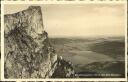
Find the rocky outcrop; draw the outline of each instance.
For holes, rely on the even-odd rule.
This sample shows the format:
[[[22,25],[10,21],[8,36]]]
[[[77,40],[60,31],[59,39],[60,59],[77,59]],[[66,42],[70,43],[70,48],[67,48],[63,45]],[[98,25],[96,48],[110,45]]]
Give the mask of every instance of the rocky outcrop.
[[[76,77],[74,75],[75,73],[73,69],[73,64],[72,66],[71,62],[68,62],[63,59],[62,58],[61,56],[59,59],[58,57],[58,62],[57,67],[52,76],[54,78],[68,78],[66,77],[70,78],[73,77],[71,78]]]
[[[68,65],[67,67],[64,63],[67,62],[60,57],[58,57],[54,49],[51,45],[49,40],[47,32],[45,32],[43,24],[42,16],[41,7],[37,6],[30,6],[29,8],[20,12],[12,14],[8,14],[4,16],[4,38],[5,47],[4,60],[4,74],[5,78],[48,78],[52,77],[56,78],[58,76],[55,74],[59,74],[61,78],[64,77],[74,77],[74,72],[71,64],[68,63]],[[61,66],[61,71],[56,71],[60,68]],[[66,71],[63,73],[61,72]]]

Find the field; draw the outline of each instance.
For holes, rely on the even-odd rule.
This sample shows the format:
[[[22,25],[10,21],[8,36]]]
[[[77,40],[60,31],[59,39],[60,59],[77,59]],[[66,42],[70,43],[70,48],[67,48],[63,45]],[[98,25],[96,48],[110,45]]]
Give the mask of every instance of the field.
[[[115,37],[97,38],[75,38],[71,37],[69,38],[50,38],[51,43],[54,47],[55,48],[58,55],[63,57],[65,60],[69,61],[73,64],[76,74],[110,74],[119,74],[121,75],[115,77],[123,77],[125,71],[124,70],[125,64],[124,60],[125,54],[125,47],[124,38],[122,37]],[[103,76],[101,77],[105,77],[107,76]]]

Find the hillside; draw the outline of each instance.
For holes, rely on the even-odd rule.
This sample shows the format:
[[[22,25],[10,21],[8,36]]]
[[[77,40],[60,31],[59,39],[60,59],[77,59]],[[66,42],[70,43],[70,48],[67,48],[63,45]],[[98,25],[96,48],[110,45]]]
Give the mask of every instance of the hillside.
[[[124,57],[125,56],[124,51],[125,53],[124,46],[124,38],[122,37],[118,37],[96,38],[71,38],[67,37],[69,38],[50,38],[50,42],[52,43],[54,48],[55,48],[57,53],[62,56],[65,60],[70,61],[72,62],[74,66],[73,66],[76,73],[82,73],[86,74],[88,73],[97,74],[103,73],[107,74],[114,73],[120,74],[121,75],[116,77],[122,77],[124,74],[124,70],[125,66]],[[116,66],[116,71],[115,69]],[[108,76],[103,76],[106,77]],[[84,77],[86,77],[85,75]]]
[[[125,49],[124,45],[125,47],[125,42],[121,41],[104,41],[101,43],[96,43],[96,44],[91,46],[90,49],[90,50],[94,52],[101,53],[108,55],[111,57],[115,58],[116,59],[120,59],[124,60],[124,56],[126,56],[122,54],[125,54]]]

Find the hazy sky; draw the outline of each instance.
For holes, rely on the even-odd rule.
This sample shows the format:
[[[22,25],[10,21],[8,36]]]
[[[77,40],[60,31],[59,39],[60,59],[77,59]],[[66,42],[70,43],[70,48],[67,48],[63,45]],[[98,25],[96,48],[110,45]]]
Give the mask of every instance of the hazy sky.
[[[51,4],[53,5],[40,5],[42,8],[44,27],[47,32],[48,32],[49,36],[75,36],[73,37],[79,36],[83,36],[81,37],[88,36],[120,36],[124,35],[125,22],[124,19],[125,18],[124,13],[124,5],[118,4],[114,5],[106,4],[87,4],[77,5],[61,4],[55,5]],[[30,5],[5,5],[5,14],[6,14],[17,12],[25,9]]]

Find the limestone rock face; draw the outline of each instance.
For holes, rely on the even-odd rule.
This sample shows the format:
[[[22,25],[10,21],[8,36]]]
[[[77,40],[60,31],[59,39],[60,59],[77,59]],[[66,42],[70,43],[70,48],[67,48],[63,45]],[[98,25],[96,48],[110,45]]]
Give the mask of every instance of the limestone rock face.
[[[41,8],[40,6],[30,6],[29,8],[20,12],[12,14],[5,15],[4,18],[4,51],[4,74],[5,78],[48,78],[53,77],[53,74],[55,75],[55,73],[59,66],[58,65],[63,62],[59,60],[61,60],[57,55],[55,52],[54,48],[51,45],[48,36],[47,32],[44,31]],[[73,69],[69,72],[65,72],[67,76],[69,77],[74,74]],[[63,68],[66,66],[63,66],[62,71],[67,69]],[[69,68],[72,67],[70,64]],[[58,74],[60,73],[61,75],[61,72],[58,72]],[[55,77],[57,76],[54,76]]]
[[[29,35],[33,38],[39,37],[38,36],[38,34],[42,34],[42,33],[44,30],[42,19],[42,15],[41,8],[38,6],[34,7],[36,6],[30,6],[28,9],[14,14],[6,15],[5,16],[5,22],[4,20],[5,24],[5,29],[4,27],[5,31],[5,34],[10,34],[7,32],[11,32],[9,31],[16,29],[14,28],[19,28],[24,29],[27,33]]]

